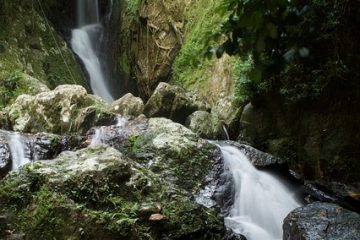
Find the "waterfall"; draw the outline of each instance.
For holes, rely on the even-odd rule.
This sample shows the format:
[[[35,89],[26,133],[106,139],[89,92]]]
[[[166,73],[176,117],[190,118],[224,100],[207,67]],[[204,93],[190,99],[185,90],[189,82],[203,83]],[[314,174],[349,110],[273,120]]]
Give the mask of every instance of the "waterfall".
[[[262,239],[271,240],[278,240],[282,239],[282,226],[283,220],[289,212],[300,206],[291,192],[286,186],[273,176],[268,173],[257,170],[240,150],[235,147],[227,145],[219,146],[224,158],[225,169],[229,170],[232,176],[235,190],[234,203],[230,210],[229,214],[225,219],[226,226],[235,232],[243,235],[249,240],[258,240]]]
[[[12,162],[12,170],[16,169],[30,162],[30,159],[26,157],[25,151],[26,147],[22,138],[19,133],[12,133],[14,134],[10,134],[7,136],[9,144],[11,154]]]
[[[230,138],[227,128],[225,124],[222,125],[224,134],[225,140],[230,140]]]
[[[79,57],[82,61],[89,75],[90,81],[90,86],[94,94],[100,97],[110,104],[114,100],[109,90],[105,76],[100,63],[99,58],[96,52],[96,46],[100,39],[103,30],[103,26],[100,23],[98,0],[77,0],[77,14],[78,28],[73,30],[72,33],[71,45],[73,50]]]

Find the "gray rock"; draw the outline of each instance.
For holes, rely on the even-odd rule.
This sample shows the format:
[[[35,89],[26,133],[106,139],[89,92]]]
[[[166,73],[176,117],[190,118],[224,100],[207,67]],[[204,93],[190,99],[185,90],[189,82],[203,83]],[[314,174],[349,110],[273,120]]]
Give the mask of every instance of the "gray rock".
[[[130,92],[119,99],[115,101],[111,104],[111,110],[114,112],[124,116],[130,116],[137,117],[143,113],[144,109],[144,104],[141,98],[133,96]]]
[[[109,110],[107,105],[99,98],[87,94],[86,89],[77,85],[60,85],[52,91],[42,92],[35,96],[25,95],[20,95],[13,104],[6,109],[9,121],[14,131],[37,133],[35,132],[50,132],[62,134],[62,133],[77,132],[84,133],[92,126],[99,124],[103,124],[110,121],[114,122],[117,116]]]
[[[204,111],[197,111],[188,116],[188,117],[185,123],[187,127],[201,136],[201,137],[209,139],[223,139],[224,135],[222,125],[218,118],[215,118],[211,113]]]
[[[148,101],[145,105],[144,114],[148,117],[165,117],[179,123],[185,123],[186,118],[192,113],[198,110],[205,110],[206,106],[203,102],[199,101],[195,101],[193,97],[189,96],[189,94],[185,92],[185,90],[177,86],[173,86],[163,82],[161,82],[156,89]]]
[[[193,201],[191,192],[162,177],[161,170],[154,172],[131,159],[115,149],[102,144],[73,152],[69,151],[61,153],[54,161],[38,161],[11,172],[0,184],[0,212],[7,210],[13,225],[24,230],[25,238],[32,239],[38,236],[45,239],[49,236],[57,238],[76,239],[148,239],[149,235],[161,236],[165,239],[220,239],[226,233],[222,220],[214,210],[205,208]],[[181,127],[177,125],[166,124],[165,128],[167,132],[178,131]],[[156,127],[161,124],[163,126],[165,122],[161,120],[154,120],[149,123],[150,128]],[[168,155],[169,168],[175,162]],[[24,213],[23,218],[16,218],[18,211]],[[180,171],[182,168],[170,168],[170,171]],[[55,229],[52,224],[46,224],[53,221],[57,223]],[[178,164],[184,164],[185,158],[176,160],[183,160]],[[196,178],[196,171],[190,173]],[[183,177],[182,173],[173,173]],[[148,224],[155,221],[156,224]],[[164,143],[169,141],[160,141]]]
[[[0,139],[0,179],[2,179],[11,169],[11,157],[10,150],[8,144],[4,141]]]
[[[266,142],[272,134],[274,126],[274,124],[272,124],[272,120],[269,112],[262,108],[256,108],[250,103],[245,106],[240,119],[240,133],[238,139],[242,142],[244,142],[256,147],[259,147],[265,144]]]
[[[232,139],[236,139],[239,134],[239,128],[240,120],[243,109],[243,103],[241,103],[234,99],[234,97],[224,97],[217,101],[211,110],[211,113],[213,117],[213,119],[217,119],[217,123],[218,122],[226,126],[230,137]]]
[[[284,233],[282,238],[285,240],[337,240],[341,239],[354,240],[360,239],[360,215],[354,212],[345,209],[335,204],[316,202],[305,206],[298,208],[293,211],[285,218],[283,228]]]

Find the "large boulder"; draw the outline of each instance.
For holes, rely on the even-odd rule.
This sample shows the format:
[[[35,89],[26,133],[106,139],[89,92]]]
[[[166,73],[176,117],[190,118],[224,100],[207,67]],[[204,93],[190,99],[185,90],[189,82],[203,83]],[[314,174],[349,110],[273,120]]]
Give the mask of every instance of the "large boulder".
[[[324,239],[331,240],[345,239],[352,240],[360,239],[360,215],[354,212],[345,209],[335,204],[316,202],[299,208],[298,208],[293,211],[285,218],[283,228],[284,232],[283,237],[284,240],[320,240]]]
[[[200,135],[201,137],[209,139],[224,139],[224,132],[222,122],[217,118],[216,118],[210,113],[206,111],[197,111],[188,116],[188,117],[185,123],[186,126],[193,131]]]
[[[9,174],[0,185],[0,212],[8,216],[8,221],[16,226],[15,232],[23,232],[26,239],[38,238],[47,239],[51,238],[94,239],[221,239],[225,232],[223,223],[214,211],[206,208],[196,203],[192,200],[191,194],[184,189],[172,184],[147,168],[140,165],[113,148],[101,144],[74,152],[64,152],[52,161],[37,161]],[[158,145],[159,150],[168,141],[162,141]],[[156,123],[149,123],[152,127]]]
[[[105,143],[119,150],[156,174],[163,179],[165,179],[172,184],[193,192],[197,192],[206,182],[205,177],[212,169],[218,158],[219,152],[216,147],[201,138],[196,134],[182,125],[165,118],[153,118],[147,119],[143,117],[127,122],[121,126],[112,126],[97,128],[90,130],[88,134],[89,142],[93,139],[100,136],[100,142]]]
[[[165,117],[177,122],[184,124],[187,117],[192,113],[198,110],[206,110],[206,104],[203,102],[198,100],[195,96],[188,93],[182,88],[177,86],[173,86],[163,82],[161,82],[155,90],[153,94],[148,101],[145,106],[144,113],[147,117]]]
[[[35,96],[25,95],[20,95],[12,105],[7,108],[7,115],[13,130],[17,131],[34,133],[43,131],[56,133],[85,132],[92,126],[101,124],[102,125],[116,122],[116,115],[108,110],[106,104],[101,100],[91,95],[87,94],[86,89],[77,85],[61,85],[54,89],[55,90],[40,93]]]
[[[141,98],[133,96],[130,92],[119,99],[115,101],[111,104],[111,108],[113,112],[117,113],[124,116],[130,116],[137,117],[143,113],[144,109],[144,104]]]
[[[266,109],[254,107],[250,102],[245,106],[241,115],[240,122],[240,129],[239,140],[253,146],[259,147],[263,147],[266,143],[266,142],[271,136],[275,130],[270,113]]]

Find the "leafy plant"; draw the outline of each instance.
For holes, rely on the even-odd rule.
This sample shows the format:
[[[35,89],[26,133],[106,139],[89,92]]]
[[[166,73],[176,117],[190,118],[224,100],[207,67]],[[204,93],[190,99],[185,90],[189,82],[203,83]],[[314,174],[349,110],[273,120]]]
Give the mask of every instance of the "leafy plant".
[[[239,81],[250,95],[265,90],[272,86],[273,78],[279,79],[277,85],[287,86],[281,91],[289,93],[292,84],[287,82],[294,80],[298,83],[292,86],[300,87],[300,91],[307,87],[312,88],[307,91],[311,96],[317,96],[332,79],[344,79],[346,74],[350,72],[349,66],[354,65],[356,56],[350,52],[357,49],[354,44],[358,40],[353,31],[359,22],[359,18],[354,17],[358,12],[359,4],[348,0],[342,1],[309,0],[305,1],[295,0],[269,0],[265,1],[257,0],[229,0],[220,5],[216,10],[219,15],[229,15],[228,19],[222,25],[220,31],[212,36],[215,40],[224,38],[221,45],[208,51],[215,52],[217,57],[221,57],[225,52],[231,55],[239,55],[244,63],[251,64],[243,73]],[[285,75],[296,72],[297,76],[292,75],[292,80]],[[314,80],[314,76],[321,78],[326,81]],[[335,73],[328,66],[334,66]],[[343,41],[347,42],[348,46],[343,45]],[[313,77],[298,77],[306,75]],[[355,65],[352,71],[356,71]],[[252,89],[252,93],[247,90]]]

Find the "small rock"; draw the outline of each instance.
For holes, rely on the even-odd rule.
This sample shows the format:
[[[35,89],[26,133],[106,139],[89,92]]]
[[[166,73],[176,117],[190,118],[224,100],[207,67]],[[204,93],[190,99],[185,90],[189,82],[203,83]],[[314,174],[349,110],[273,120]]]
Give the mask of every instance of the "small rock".
[[[163,221],[168,219],[163,215],[158,213],[154,214],[153,214],[149,217],[149,221],[158,222]]]

